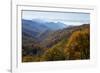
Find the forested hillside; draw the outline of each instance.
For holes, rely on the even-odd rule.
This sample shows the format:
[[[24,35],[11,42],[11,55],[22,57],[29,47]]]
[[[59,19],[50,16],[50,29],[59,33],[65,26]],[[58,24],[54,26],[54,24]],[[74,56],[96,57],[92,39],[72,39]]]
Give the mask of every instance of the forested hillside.
[[[53,31],[50,28],[48,29],[42,26],[41,28],[45,28],[46,29],[41,32],[39,31],[37,35],[37,33],[31,34],[34,32],[27,31],[27,34],[25,28],[23,33],[22,31],[22,62],[33,62],[46,61],[50,61],[67,60],[74,60],[89,59],[90,57],[90,24],[82,24],[84,25],[76,26],[71,26],[61,29]],[[34,38],[34,34],[36,34],[36,35]],[[33,31],[32,28],[31,31]]]

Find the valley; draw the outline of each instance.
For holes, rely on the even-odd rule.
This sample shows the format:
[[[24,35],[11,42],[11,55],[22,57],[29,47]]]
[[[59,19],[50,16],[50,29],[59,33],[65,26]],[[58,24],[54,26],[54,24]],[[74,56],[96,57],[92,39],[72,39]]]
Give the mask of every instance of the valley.
[[[89,59],[90,57],[90,52],[89,54],[90,50],[90,24],[84,24],[77,26],[66,25],[66,24],[59,22],[46,22],[38,20],[34,21],[36,20],[28,20],[22,19],[22,62],[32,62],[49,61],[66,60],[72,60]]]

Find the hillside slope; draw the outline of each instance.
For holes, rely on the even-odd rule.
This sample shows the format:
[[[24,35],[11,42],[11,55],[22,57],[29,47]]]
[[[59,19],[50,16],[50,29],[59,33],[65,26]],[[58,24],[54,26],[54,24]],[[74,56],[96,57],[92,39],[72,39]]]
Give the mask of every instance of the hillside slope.
[[[90,44],[90,25],[88,24],[82,24],[84,25],[76,26],[72,26],[68,28],[66,28],[52,32],[49,32],[45,38],[39,42],[35,43],[28,43],[32,45],[29,45],[23,48],[23,60],[21,61],[25,62],[29,62],[32,61],[30,62],[39,61],[50,61],[65,60],[69,60],[84,59],[89,59],[90,57],[90,46],[89,48]]]

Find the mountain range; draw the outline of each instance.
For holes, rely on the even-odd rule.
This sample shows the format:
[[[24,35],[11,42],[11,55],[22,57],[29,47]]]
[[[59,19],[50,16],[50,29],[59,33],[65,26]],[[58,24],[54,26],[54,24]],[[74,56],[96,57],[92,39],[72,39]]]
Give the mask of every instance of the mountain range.
[[[30,20],[22,19],[22,34],[23,38],[30,38],[39,39],[41,35],[46,35],[48,33],[52,31],[52,32],[55,31],[68,27],[67,25],[60,22],[56,22],[55,24],[55,22],[51,22],[43,21],[38,19],[34,20]]]
[[[89,40],[90,36],[89,38],[90,33],[89,32],[90,28],[90,24],[84,24],[77,26],[71,26],[64,24],[60,22],[49,22],[36,19],[37,20],[28,20],[22,19],[22,62],[30,62],[45,61],[49,61],[62,60],[79,59],[89,59]],[[83,50],[81,51],[79,51],[79,49],[83,49]],[[75,54],[71,53],[74,51]],[[73,51],[70,50],[74,49],[73,50]],[[81,48],[79,47],[82,46]],[[69,48],[68,46],[69,44]],[[85,49],[84,51],[84,49],[84,47]],[[69,54],[70,52],[70,56]],[[69,50],[71,51],[68,51]]]

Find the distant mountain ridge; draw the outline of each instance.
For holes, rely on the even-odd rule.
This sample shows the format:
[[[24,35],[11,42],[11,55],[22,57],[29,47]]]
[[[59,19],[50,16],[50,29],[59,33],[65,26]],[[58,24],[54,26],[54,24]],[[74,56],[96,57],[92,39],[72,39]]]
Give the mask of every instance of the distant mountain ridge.
[[[54,23],[56,22],[51,22],[43,21],[38,19],[34,20],[30,20],[22,19],[22,32],[23,36],[27,36],[32,38],[32,37],[36,39],[36,38],[40,38],[38,37],[48,32],[53,31],[54,31],[65,28],[66,27],[68,26],[60,22]]]

